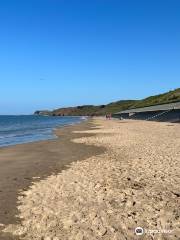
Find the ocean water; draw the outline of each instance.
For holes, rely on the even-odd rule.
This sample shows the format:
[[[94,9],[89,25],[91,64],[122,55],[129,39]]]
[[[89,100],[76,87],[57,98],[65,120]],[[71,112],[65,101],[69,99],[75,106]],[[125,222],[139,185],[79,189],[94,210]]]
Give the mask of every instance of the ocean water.
[[[55,134],[53,132],[54,129],[58,127],[79,123],[85,119],[82,117],[51,117],[47,116],[29,115],[25,115],[23,116],[0,116],[0,147],[25,143],[43,140],[52,139],[56,138]]]

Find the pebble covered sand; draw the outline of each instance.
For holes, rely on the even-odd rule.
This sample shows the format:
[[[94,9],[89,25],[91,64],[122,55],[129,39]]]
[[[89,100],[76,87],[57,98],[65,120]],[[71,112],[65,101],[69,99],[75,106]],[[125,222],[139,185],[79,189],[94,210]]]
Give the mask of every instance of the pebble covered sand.
[[[57,175],[50,176],[46,179],[35,183],[30,187],[28,191],[21,192],[18,203],[19,215],[22,220],[20,225],[10,225],[6,227],[4,231],[19,235],[22,239],[29,240],[126,240],[144,239],[171,240],[180,239],[180,125],[176,124],[140,121],[132,121],[106,120],[97,118],[93,120],[95,127],[85,133],[94,133],[96,135],[77,139],[72,139],[72,141],[85,144],[104,146],[106,149],[105,153],[85,160],[72,163],[67,170],[64,170]],[[146,234],[140,236],[136,236],[134,230],[139,226],[143,227]]]

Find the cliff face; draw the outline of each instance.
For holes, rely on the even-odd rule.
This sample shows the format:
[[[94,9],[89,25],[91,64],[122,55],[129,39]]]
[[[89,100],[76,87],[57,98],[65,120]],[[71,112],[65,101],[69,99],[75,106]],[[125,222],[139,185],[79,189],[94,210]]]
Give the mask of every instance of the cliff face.
[[[112,113],[112,114],[120,111],[125,110],[132,108],[136,108],[150,106],[168,103],[180,101],[180,88],[177,89],[163,94],[152,96],[149,97],[141,100],[124,100],[115,102],[105,105],[93,106],[95,105],[86,105],[74,107],[62,108],[56,109],[52,111],[44,110],[40,111],[36,111],[35,114],[39,115],[60,116],[84,116],[103,115],[107,114]]]

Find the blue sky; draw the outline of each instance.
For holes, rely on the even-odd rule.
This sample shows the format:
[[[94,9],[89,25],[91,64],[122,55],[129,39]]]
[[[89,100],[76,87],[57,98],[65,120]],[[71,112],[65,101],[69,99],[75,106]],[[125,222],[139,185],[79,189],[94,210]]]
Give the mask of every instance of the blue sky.
[[[36,0],[0,0],[0,114],[26,114],[31,113],[37,109],[51,109],[64,106],[87,104],[102,104],[121,99],[137,99],[171,90],[180,86],[180,0],[146,0],[128,0],[124,1],[118,0]]]

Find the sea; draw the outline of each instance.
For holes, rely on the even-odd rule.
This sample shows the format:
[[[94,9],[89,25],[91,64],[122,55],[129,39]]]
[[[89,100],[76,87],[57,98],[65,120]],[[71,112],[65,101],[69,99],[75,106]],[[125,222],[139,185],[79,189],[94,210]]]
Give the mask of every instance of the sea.
[[[85,120],[85,118],[83,117],[57,117],[33,115],[10,116],[0,115],[0,147],[2,147],[19,144],[32,142],[51,139],[55,139],[57,137],[54,133],[54,129],[68,125],[71,125],[79,123]]]

